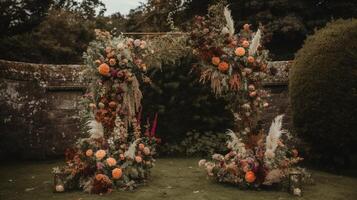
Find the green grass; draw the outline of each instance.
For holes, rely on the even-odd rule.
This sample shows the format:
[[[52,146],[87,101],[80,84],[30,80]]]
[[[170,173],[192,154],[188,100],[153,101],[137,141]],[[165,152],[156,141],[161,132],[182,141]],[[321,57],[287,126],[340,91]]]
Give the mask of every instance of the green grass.
[[[150,200],[162,199],[203,200],[226,200],[230,199],[251,200],[283,200],[295,198],[298,199],[331,200],[350,200],[357,199],[357,179],[343,176],[338,176],[323,172],[312,171],[316,184],[304,186],[303,197],[299,198],[291,196],[287,192],[277,191],[260,191],[240,190],[235,187],[226,185],[218,184],[206,178],[205,173],[197,167],[197,159],[158,159],[156,166],[153,170],[152,175],[152,179],[147,186],[143,186],[133,192],[125,191],[118,191],[102,196],[86,194],[80,191],[64,193],[52,193],[52,183],[53,179],[51,173],[52,167],[63,164],[63,162],[54,161],[48,162],[5,164],[0,167],[0,200],[90,200],[94,199],[113,200],[131,199]],[[30,192],[25,190],[31,188]]]

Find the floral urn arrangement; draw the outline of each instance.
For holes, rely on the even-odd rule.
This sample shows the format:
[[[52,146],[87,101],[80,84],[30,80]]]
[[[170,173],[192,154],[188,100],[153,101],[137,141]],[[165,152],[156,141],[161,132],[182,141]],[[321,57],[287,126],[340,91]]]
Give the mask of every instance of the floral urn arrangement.
[[[149,59],[153,52],[147,42],[143,40],[128,38],[123,36],[113,37],[107,32],[96,30],[97,39],[89,45],[88,49],[84,56],[85,62],[88,67],[88,74],[93,76],[89,91],[82,100],[83,109],[80,114],[82,122],[84,136],[77,143],[75,147],[66,151],[66,165],[62,167],[56,167],[53,171],[55,175],[55,192],[62,192],[67,190],[80,189],[86,192],[97,194],[104,194],[116,189],[133,189],[139,185],[146,183],[150,175],[150,170],[154,165],[155,147],[158,141],[156,137],[143,136],[141,128],[141,101],[143,96],[140,87],[140,83],[147,83],[151,81],[145,74],[149,67]],[[147,125],[146,132],[156,132]]]

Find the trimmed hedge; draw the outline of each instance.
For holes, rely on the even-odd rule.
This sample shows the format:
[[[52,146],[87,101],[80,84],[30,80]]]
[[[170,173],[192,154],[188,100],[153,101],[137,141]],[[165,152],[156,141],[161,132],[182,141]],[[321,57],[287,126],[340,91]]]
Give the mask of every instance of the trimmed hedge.
[[[309,159],[322,165],[336,168],[344,166],[351,166],[351,160],[356,159],[357,141],[357,94],[356,90],[357,84],[357,19],[351,19],[349,20],[338,20],[330,23],[324,28],[318,31],[313,35],[308,37],[302,49],[298,51],[290,75],[289,90],[292,109],[294,127],[297,132],[309,145],[311,151],[309,155]]]

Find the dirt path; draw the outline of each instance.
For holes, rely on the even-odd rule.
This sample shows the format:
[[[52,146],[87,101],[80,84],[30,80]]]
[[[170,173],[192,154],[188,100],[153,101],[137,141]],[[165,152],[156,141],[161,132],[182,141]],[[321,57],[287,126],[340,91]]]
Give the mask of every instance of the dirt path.
[[[90,200],[94,199],[115,200],[123,200],[127,199],[134,200],[154,200],[158,199],[189,200],[229,200],[233,199],[246,200],[283,200],[295,198],[285,192],[269,191],[243,191],[231,186],[223,185],[207,180],[205,174],[197,166],[197,159],[159,159],[156,166],[153,171],[152,179],[147,186],[143,186],[134,192],[120,191],[101,197],[97,195],[90,195],[80,192],[72,192],[60,194],[56,194],[52,193],[52,178],[51,171],[52,167],[63,163],[59,162],[46,162],[15,164],[0,166],[0,200],[48,200],[52,199],[57,200]],[[320,172],[313,172],[316,181],[315,185],[306,186],[304,190],[304,197],[295,199],[328,200],[352,200],[357,199],[357,179],[348,177],[338,176]]]

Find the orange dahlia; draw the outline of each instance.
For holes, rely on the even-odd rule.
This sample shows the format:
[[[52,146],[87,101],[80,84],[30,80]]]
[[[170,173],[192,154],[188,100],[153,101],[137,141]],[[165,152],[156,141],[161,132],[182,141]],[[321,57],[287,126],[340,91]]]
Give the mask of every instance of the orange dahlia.
[[[219,62],[218,69],[222,72],[226,72],[229,68],[229,64],[226,62],[221,62],[220,64]]]
[[[113,179],[120,179],[122,175],[122,169],[118,168],[116,168],[112,170],[112,175]]]
[[[251,183],[253,183],[256,179],[256,177],[254,173],[255,172],[249,171],[247,173],[246,171],[245,178],[246,182]]]
[[[104,76],[108,76],[109,74],[110,68],[108,64],[104,63],[102,64],[98,67],[98,69],[99,73]]]

